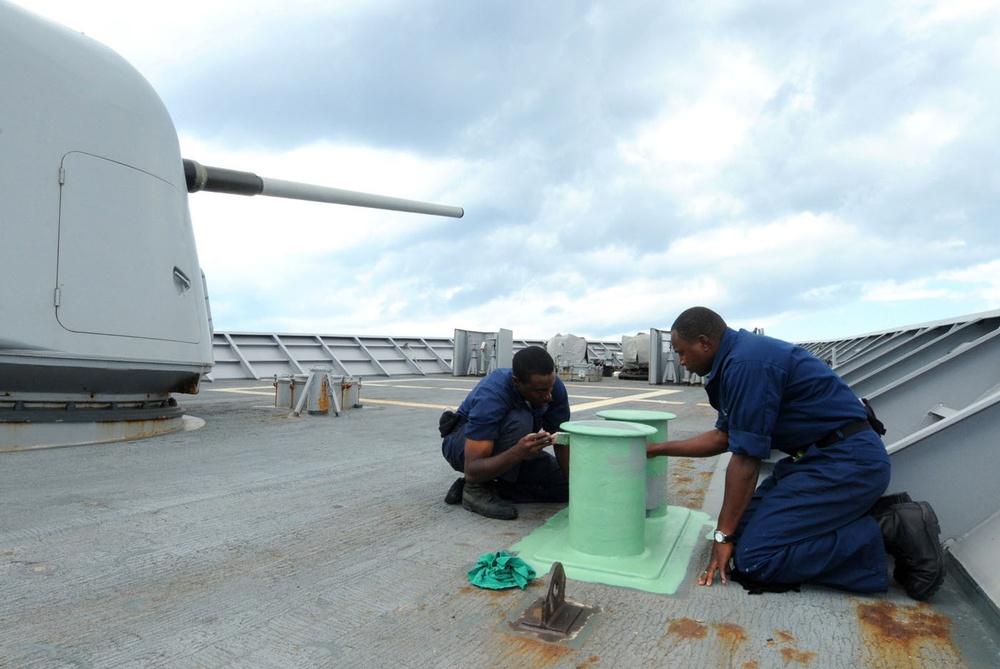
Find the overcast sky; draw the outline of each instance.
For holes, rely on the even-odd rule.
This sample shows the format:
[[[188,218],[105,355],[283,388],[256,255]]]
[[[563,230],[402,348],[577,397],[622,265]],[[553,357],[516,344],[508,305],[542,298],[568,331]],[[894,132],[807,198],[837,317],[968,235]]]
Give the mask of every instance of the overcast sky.
[[[735,327],[762,327],[771,335],[794,341],[842,337],[1000,308],[1000,2],[974,0],[744,1],[702,0],[528,1],[450,0],[174,0],[156,3],[106,0],[18,0],[19,4],[103,42],[129,60],[157,88],[176,124],[184,157],[271,177],[463,206],[462,220],[283,200],[198,193],[190,198],[200,260],[207,277],[215,328],[223,331],[450,336],[455,328],[490,332],[509,327],[520,340],[569,333],[605,341],[670,325],[680,310],[698,303],[716,309]]]

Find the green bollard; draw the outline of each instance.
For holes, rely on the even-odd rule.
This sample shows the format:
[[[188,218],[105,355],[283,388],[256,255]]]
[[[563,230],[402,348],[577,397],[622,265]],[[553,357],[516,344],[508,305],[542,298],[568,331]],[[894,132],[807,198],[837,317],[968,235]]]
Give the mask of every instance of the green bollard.
[[[579,421],[563,423],[560,429],[570,434],[571,449],[568,542],[571,547],[585,554],[599,556],[635,556],[645,552],[645,494],[646,438],[655,431],[651,426],[620,422],[598,421]]]
[[[667,483],[668,459],[665,455],[652,458],[648,458],[646,464],[646,490],[645,513],[646,517],[661,517],[667,513]],[[638,423],[653,427],[656,431],[647,438],[647,443],[659,443],[667,440],[667,422],[676,418],[674,413],[644,410],[605,410],[597,412],[598,416],[608,420]]]
[[[567,578],[669,594],[675,593],[684,580],[696,548],[703,550],[705,532],[711,521],[706,513],[681,507],[663,507],[661,516],[647,514],[646,486],[648,473],[647,442],[656,440],[657,428],[640,422],[613,420],[563,422],[558,441],[569,445],[571,454],[569,504],[510,548],[540,572],[548,571],[556,561],[563,565]],[[661,439],[666,439],[664,422]],[[655,476],[665,476],[665,469]]]

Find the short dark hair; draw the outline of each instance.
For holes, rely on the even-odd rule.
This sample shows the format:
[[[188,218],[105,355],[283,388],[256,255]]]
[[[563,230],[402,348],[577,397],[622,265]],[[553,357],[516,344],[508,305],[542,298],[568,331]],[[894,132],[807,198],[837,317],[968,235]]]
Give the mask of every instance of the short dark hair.
[[[720,341],[728,326],[721,316],[708,308],[699,306],[690,308],[682,312],[676,319],[671,328],[682,341],[693,342],[701,335],[705,335],[712,341]]]
[[[555,371],[555,365],[553,359],[545,349],[538,346],[529,346],[518,351],[513,357],[512,369],[515,377],[524,383],[530,382],[532,376],[537,375],[547,376]]]

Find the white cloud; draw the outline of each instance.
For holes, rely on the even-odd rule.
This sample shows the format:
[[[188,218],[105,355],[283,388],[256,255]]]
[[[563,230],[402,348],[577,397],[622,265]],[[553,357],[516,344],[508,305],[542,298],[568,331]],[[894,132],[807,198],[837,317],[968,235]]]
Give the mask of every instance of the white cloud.
[[[930,280],[925,278],[901,283],[892,280],[876,282],[865,287],[863,299],[875,302],[896,302],[901,301],[924,300],[934,298],[949,298],[950,292],[943,288],[935,288],[930,286]]]
[[[754,58],[753,53],[740,46],[712,44],[705,54],[695,54],[689,67],[699,73],[693,77],[689,74],[668,77],[663,83],[666,92],[664,112],[656,119],[639,128],[635,137],[619,143],[618,151],[627,162],[640,165],[647,170],[673,169],[677,171],[692,169],[711,169],[732,158],[744,141],[747,133],[759,114],[762,106],[776,88],[779,79]],[[689,77],[695,80],[687,82],[680,95],[669,94],[677,79]]]

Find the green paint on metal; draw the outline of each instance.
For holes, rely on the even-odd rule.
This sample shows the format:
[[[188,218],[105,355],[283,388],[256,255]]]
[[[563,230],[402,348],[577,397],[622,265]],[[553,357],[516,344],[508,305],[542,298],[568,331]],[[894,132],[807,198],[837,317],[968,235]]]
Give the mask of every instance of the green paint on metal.
[[[570,508],[561,510],[544,524],[512,546],[510,550],[533,566],[538,573],[545,573],[556,560],[563,564],[567,577],[576,580],[632,588],[660,594],[674,594],[685,579],[695,549],[703,543],[704,528],[713,522],[707,514],[682,507],[671,506],[664,516],[643,519],[645,549],[640,555],[626,556],[603,556],[586,554],[570,545],[568,535]]]
[[[665,515],[667,511],[668,460],[665,455],[647,459],[646,466],[646,517],[657,517]],[[646,410],[605,410],[597,412],[598,416],[611,421],[626,421],[655,427],[656,432],[647,437],[647,443],[659,443],[667,440],[667,423],[677,417],[674,413]]]
[[[658,430],[652,426],[628,421],[608,420],[568,422],[559,427],[569,434],[571,453],[569,506],[511,548],[540,573],[549,570],[554,562],[562,563],[569,578],[668,594],[674,593],[684,579],[695,546],[701,541],[702,527],[711,521],[706,514],[681,507],[663,507],[664,514],[646,518],[646,442]]]
[[[644,441],[646,436],[655,432],[644,425],[625,423],[611,423],[604,421],[585,420],[565,422],[560,426],[560,430],[567,432],[573,435],[616,438],[621,437],[641,437]],[[574,445],[577,441],[571,440]]]
[[[641,554],[644,550],[645,484],[646,438],[655,431],[649,426],[624,422],[594,421],[566,422],[559,427],[570,434],[571,463],[569,475],[570,496],[569,503],[569,544],[584,554],[606,556],[628,556]]]
[[[667,412],[644,410],[603,410],[597,412],[598,417],[614,421],[625,421],[649,425],[656,428],[656,432],[649,438],[650,442],[657,443],[667,441],[667,422],[677,418],[675,414]]]

